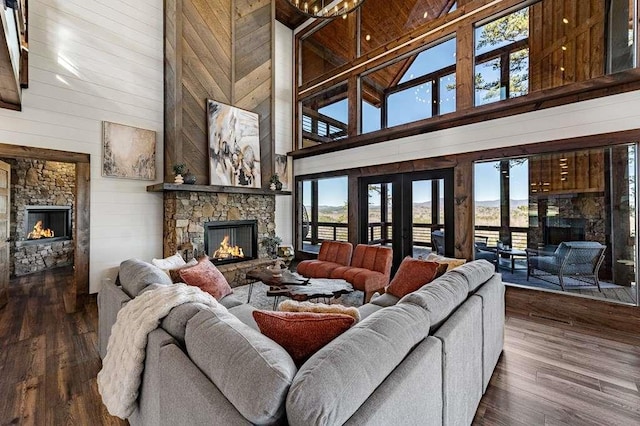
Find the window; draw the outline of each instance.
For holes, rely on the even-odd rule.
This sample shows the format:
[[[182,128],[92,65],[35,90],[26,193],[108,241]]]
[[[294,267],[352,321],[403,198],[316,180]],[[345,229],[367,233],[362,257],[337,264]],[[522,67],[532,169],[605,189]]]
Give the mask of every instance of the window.
[[[475,251],[495,262],[503,274],[505,282],[632,303],[637,302],[636,273],[636,199],[636,144],[623,144],[600,148],[563,152],[555,152],[475,164],[475,236],[485,239],[487,245]],[[511,248],[506,253],[504,248],[496,255],[498,241]],[[556,263],[563,256],[567,256],[566,262]],[[560,280],[558,264],[564,277]]]
[[[529,94],[529,50],[528,46],[529,34],[529,8],[525,8],[475,28],[475,102],[477,106]]]
[[[361,134],[384,128],[412,122],[455,111],[456,107],[456,80],[455,65],[456,41],[455,37],[439,43],[427,49],[415,53],[367,74],[361,78],[362,114]]]
[[[348,112],[347,85],[344,83],[317,95],[302,102],[302,137],[303,147],[320,143],[324,143],[345,138],[347,136],[348,124]]]
[[[302,247],[304,251],[318,252],[323,241],[327,240],[348,241],[348,181],[347,176],[333,178],[306,180],[302,181],[302,201],[300,218],[302,218]]]

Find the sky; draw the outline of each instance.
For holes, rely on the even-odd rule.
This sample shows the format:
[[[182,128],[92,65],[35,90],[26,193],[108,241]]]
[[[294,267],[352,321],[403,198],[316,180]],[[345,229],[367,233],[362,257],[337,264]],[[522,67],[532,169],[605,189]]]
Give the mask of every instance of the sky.
[[[500,199],[499,172],[496,161],[475,163],[475,201],[492,201]],[[346,176],[337,178],[322,179],[318,180],[319,192],[319,206],[343,206],[348,200],[348,181]],[[512,166],[509,176],[510,182],[510,198],[516,200],[528,200],[528,190],[529,186],[528,175],[528,162]],[[431,201],[431,181],[414,181],[413,186],[414,202],[419,203]],[[310,205],[310,185],[308,182],[304,190],[304,205]],[[443,189],[443,181],[441,181],[441,192]]]

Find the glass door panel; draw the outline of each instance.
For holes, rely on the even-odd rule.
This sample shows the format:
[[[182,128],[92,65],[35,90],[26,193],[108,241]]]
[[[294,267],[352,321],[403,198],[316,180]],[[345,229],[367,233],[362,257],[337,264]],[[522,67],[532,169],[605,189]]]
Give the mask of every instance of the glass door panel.
[[[360,242],[372,245],[382,245],[392,247],[394,251],[393,271],[395,271],[405,256],[425,257],[434,250],[433,231],[441,237],[440,253],[452,257],[454,253],[453,205],[453,170],[448,169],[428,172],[412,173],[364,178],[360,182],[360,200],[368,200],[361,204],[360,217]]]
[[[411,209],[412,235],[411,254],[413,258],[425,257],[432,252],[437,252],[437,234],[435,242],[432,236],[432,232],[436,230],[441,231],[438,218],[440,197],[439,192],[440,185],[438,180],[417,180],[412,182],[412,198]],[[443,254],[444,252],[444,246],[440,245]]]
[[[391,182],[381,183],[368,184],[367,188],[368,200],[367,244],[372,245],[391,245],[393,233],[393,186]]]

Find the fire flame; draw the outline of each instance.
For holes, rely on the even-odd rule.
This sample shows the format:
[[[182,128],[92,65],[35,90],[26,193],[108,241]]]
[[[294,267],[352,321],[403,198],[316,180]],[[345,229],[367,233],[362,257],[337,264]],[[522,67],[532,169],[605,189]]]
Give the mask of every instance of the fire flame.
[[[230,236],[226,235],[220,244],[220,247],[214,252],[213,257],[219,259],[223,258],[240,257],[244,257],[243,249],[238,246],[229,246],[229,237]]]
[[[34,226],[33,231],[28,234],[27,239],[31,239],[50,238],[54,237],[54,232],[50,229],[43,229],[43,221],[39,220]]]

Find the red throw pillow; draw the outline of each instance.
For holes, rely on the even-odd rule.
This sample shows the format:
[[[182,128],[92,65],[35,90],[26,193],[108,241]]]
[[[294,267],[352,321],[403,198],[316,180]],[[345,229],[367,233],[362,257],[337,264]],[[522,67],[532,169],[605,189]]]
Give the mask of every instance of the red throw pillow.
[[[298,367],[300,366],[317,351],[348,329],[354,324],[355,320],[352,316],[340,314],[312,313],[306,312],[278,312],[257,310],[253,312],[253,316],[261,332],[284,348],[290,355]]]
[[[197,265],[179,270],[179,274],[182,280],[187,284],[198,287],[202,290],[210,294],[218,300],[233,292],[226,279],[220,271],[206,258],[203,258],[198,261]]]
[[[409,257],[404,258],[393,279],[387,287],[386,292],[399,298],[418,289],[424,285],[434,280],[439,270],[439,264],[435,262],[426,261]]]

